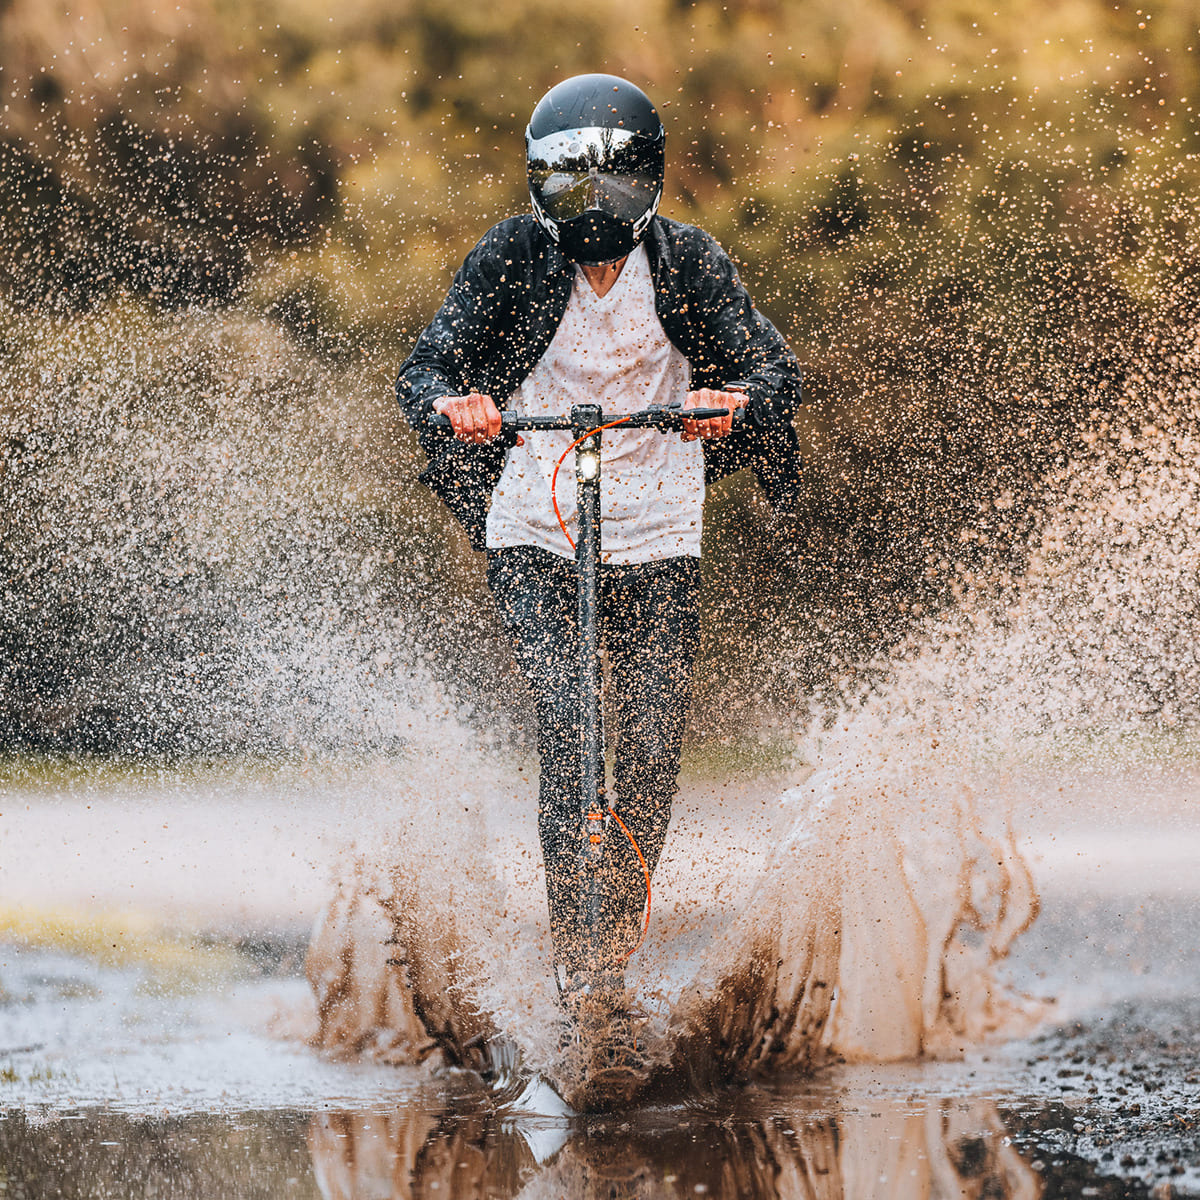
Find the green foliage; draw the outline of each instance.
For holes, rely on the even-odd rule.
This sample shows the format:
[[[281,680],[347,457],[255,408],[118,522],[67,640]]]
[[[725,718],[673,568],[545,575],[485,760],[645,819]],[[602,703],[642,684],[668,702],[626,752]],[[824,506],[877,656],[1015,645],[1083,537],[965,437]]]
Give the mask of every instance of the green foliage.
[[[0,67],[6,103],[4,237],[14,290],[43,301],[65,293],[76,302],[126,286],[175,302],[249,295],[264,308],[314,286],[331,299],[326,324],[403,347],[427,317],[451,269],[488,222],[525,206],[521,136],[529,109],[545,87],[575,70],[608,69],[640,81],[659,103],[669,130],[669,211],[706,225],[740,256],[760,301],[805,350],[829,340],[829,305],[878,290],[1001,266],[1014,243],[1065,231],[1137,290],[1154,286],[1146,255],[1192,231],[1189,197],[1196,182],[1197,17],[1185,0],[1129,5],[1083,0],[1067,5],[859,0],[807,4],[613,1],[583,6],[516,0],[481,7],[428,0],[360,0],[335,7],[270,0],[210,3],[167,15],[154,3],[49,6],[15,0],[0,18]],[[1010,280],[1020,286],[1019,261],[1008,260]]]

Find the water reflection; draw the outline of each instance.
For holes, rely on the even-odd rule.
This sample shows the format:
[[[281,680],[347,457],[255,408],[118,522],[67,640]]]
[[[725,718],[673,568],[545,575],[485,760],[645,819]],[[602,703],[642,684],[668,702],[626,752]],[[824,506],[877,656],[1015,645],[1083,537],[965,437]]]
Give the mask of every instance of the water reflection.
[[[175,1200],[318,1200],[321,1193],[313,1182],[304,1137],[308,1115],[287,1111],[143,1115],[93,1110],[68,1110],[37,1114],[7,1110],[0,1092],[0,1195],[7,1200],[130,1200],[134,1197]]]
[[[700,1196],[773,1200],[847,1200],[884,1195],[900,1200],[930,1200],[939,1197],[1033,1200],[1043,1194],[1040,1178],[1009,1143],[994,1106],[984,1102],[915,1111],[898,1106],[832,1115],[720,1116],[683,1109],[641,1115],[636,1124],[617,1119],[569,1130],[447,1113],[439,1119],[427,1113],[331,1113],[312,1118],[307,1139],[324,1200],[400,1200],[434,1195],[449,1200],[558,1197],[612,1200],[672,1200]]]
[[[94,1109],[23,1111],[8,1108],[0,1085],[0,1197],[27,1200],[213,1200],[651,1200],[713,1197],[725,1200],[1035,1200],[1052,1197],[1121,1200],[1148,1194],[1140,1184],[1105,1172],[1038,1131],[1058,1128],[1063,1114],[1044,1102],[1024,1100],[1001,1120],[994,1103],[959,1098],[857,1108],[828,1093],[821,1104],[769,1097],[726,1096],[706,1107],[661,1108],[576,1125],[516,1124],[482,1110],[476,1097],[422,1090],[395,1104],[378,1097],[362,1108],[169,1113],[156,1104],[154,1114]]]

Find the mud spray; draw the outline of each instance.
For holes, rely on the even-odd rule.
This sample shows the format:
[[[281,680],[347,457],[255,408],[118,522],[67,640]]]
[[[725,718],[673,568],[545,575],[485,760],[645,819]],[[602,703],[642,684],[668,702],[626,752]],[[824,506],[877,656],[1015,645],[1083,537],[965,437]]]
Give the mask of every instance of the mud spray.
[[[865,672],[872,684],[796,730],[800,780],[761,804],[757,827],[740,822],[735,778],[711,792],[685,787],[656,885],[653,923],[630,977],[652,1013],[647,1039],[653,1061],[694,1087],[837,1059],[884,1060],[955,1053],[984,1039],[1027,1031],[1047,1008],[1004,983],[1003,962],[1014,940],[1035,918],[1039,901],[1010,816],[1018,770],[1033,761],[1074,776],[1128,755],[1141,763],[1164,753],[1195,724],[1198,534],[1195,351],[1186,332],[1170,355],[1170,379],[1134,374],[1117,403],[1093,423],[1032,499],[1034,520],[1019,550],[1020,574],[983,580],[965,563],[954,570],[957,604],[915,625],[887,657]],[[407,1062],[438,1051],[453,1062],[481,1066],[485,1041],[498,1032],[516,1041],[528,1065],[549,1068],[558,1025],[534,828],[535,780],[488,786],[486,765],[431,747],[434,765],[405,790],[403,823],[373,829],[318,928],[309,961],[326,1047],[378,1052]],[[1003,511],[1014,499],[1002,495],[989,503]]]

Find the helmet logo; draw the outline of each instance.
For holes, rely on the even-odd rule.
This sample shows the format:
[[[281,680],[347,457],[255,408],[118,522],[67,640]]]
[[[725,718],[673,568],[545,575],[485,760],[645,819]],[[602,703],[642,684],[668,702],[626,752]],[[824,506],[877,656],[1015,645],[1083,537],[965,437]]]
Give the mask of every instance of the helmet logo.
[[[539,203],[537,198],[531,188],[530,195],[533,212],[536,220],[546,231],[554,242],[559,243],[560,233],[558,222],[549,217]]]

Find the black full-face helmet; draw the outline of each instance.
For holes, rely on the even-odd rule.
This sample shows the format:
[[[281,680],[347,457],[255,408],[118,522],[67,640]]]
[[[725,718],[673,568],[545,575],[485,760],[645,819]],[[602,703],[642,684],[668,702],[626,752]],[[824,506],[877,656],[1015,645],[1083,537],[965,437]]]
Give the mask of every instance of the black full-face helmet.
[[[658,113],[646,95],[632,83],[612,75],[594,74],[572,77],[552,88],[536,105],[526,132],[528,179],[534,217],[568,258],[583,265],[599,265],[626,256],[641,240],[661,201],[664,167],[665,132]]]

